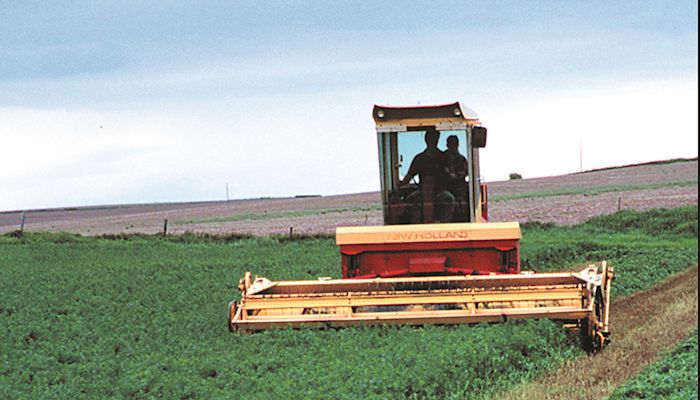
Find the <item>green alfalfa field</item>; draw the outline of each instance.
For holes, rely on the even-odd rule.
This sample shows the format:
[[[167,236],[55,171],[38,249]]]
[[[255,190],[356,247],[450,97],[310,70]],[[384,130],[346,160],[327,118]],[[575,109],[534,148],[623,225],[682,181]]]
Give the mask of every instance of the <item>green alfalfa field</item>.
[[[340,399],[375,398],[438,399],[487,398],[558,368],[565,361],[585,356],[576,339],[554,321],[534,320],[492,325],[355,328],[335,330],[280,330],[249,334],[230,333],[226,328],[227,303],[239,297],[236,283],[246,270],[274,279],[314,279],[319,276],[339,276],[339,256],[332,238],[278,238],[178,236],[137,236],[85,237],[67,234],[14,233],[0,238],[0,398],[148,398],[201,399],[224,398],[266,399],[275,398]],[[608,260],[615,268],[614,299],[650,288],[656,283],[697,264],[697,205],[669,210],[631,211],[600,217],[572,227],[525,223],[522,245],[523,268],[538,271],[568,270],[586,262]],[[679,383],[679,394],[688,385]]]

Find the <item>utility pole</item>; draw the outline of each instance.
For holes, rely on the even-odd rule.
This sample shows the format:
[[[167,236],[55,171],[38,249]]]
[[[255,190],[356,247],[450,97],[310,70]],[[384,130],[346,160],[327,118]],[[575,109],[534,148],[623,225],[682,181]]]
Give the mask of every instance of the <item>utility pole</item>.
[[[580,172],[584,171],[583,170],[582,165],[582,140],[580,140]]]
[[[229,186],[227,181],[226,183],[226,199],[228,203],[229,200]]]

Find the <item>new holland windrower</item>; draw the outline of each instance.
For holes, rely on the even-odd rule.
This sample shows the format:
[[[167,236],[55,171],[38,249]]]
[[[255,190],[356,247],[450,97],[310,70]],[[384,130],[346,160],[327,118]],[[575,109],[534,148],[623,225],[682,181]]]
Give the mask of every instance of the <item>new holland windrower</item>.
[[[609,303],[613,269],[604,262],[590,265],[578,272],[534,273],[520,271],[519,243],[521,234],[518,222],[488,222],[486,185],[479,181],[478,150],[486,145],[486,133],[473,112],[457,103],[438,106],[401,107],[374,107],[373,115],[377,126],[384,219],[385,226],[339,227],[335,232],[341,256],[342,279],[320,278],[314,281],[272,281],[246,273],[240,283],[241,299],[229,305],[229,329],[237,331],[254,331],[277,327],[343,327],[353,325],[388,325],[461,324],[504,321],[526,318],[546,318],[563,321],[564,326],[580,331],[583,345],[593,351],[601,350],[609,340]],[[447,146],[440,147],[439,136],[447,137]],[[451,174],[455,161],[462,173]]]

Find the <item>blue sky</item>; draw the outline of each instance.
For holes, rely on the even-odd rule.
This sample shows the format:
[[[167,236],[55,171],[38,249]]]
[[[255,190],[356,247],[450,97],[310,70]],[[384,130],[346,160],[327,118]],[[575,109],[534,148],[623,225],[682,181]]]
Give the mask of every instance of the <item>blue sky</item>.
[[[579,148],[583,147],[583,169],[677,157],[697,157],[697,89],[698,83],[697,2],[626,1],[548,2],[502,1],[403,1],[147,2],[0,2],[0,210],[80,205],[225,199],[226,182],[232,198],[343,193],[378,190],[376,142],[371,115],[372,104],[424,104],[460,101],[476,111],[489,129],[489,144],[482,154],[482,172],[486,180],[502,180],[515,171],[527,178],[579,171]],[[659,129],[663,130],[664,146],[658,146]]]

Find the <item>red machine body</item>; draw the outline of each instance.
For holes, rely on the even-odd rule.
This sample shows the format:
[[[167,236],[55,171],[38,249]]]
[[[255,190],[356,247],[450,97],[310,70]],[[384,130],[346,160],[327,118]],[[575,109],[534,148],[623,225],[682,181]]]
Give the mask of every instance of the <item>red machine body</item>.
[[[520,231],[517,223],[462,223],[458,224],[445,224],[344,228],[338,228],[336,236],[341,255],[342,278],[363,278],[432,275],[474,275],[497,274],[516,274],[520,272],[519,244]]]

